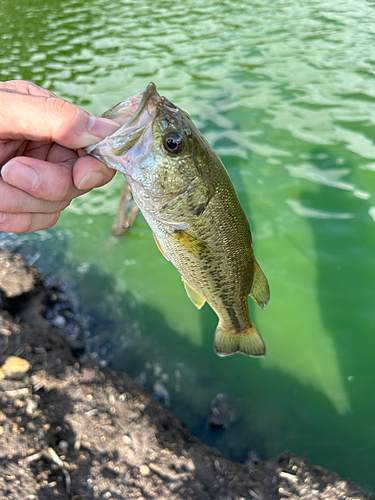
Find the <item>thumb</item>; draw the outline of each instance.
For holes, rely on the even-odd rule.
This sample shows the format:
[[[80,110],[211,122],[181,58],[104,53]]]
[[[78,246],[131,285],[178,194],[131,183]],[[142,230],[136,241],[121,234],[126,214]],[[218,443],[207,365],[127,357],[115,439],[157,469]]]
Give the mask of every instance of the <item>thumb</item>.
[[[49,141],[58,143],[63,146],[73,149],[81,148],[95,143],[105,137],[114,133],[118,126],[114,121],[93,116],[65,100],[52,96],[34,96],[0,91],[0,139],[25,139],[39,141]]]

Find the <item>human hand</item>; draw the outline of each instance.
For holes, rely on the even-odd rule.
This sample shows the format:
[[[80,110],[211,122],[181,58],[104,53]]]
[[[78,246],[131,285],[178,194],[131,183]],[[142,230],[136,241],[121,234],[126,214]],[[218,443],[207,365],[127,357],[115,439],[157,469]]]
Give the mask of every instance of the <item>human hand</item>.
[[[26,81],[0,82],[0,231],[19,233],[45,229],[54,225],[57,221],[62,210],[66,208],[74,198],[85,193],[93,188],[104,185],[114,176],[115,172],[96,159],[84,153],[80,148],[93,144],[112,133],[118,128],[117,124],[109,120],[92,116],[72,104],[57,97],[51,92]]]

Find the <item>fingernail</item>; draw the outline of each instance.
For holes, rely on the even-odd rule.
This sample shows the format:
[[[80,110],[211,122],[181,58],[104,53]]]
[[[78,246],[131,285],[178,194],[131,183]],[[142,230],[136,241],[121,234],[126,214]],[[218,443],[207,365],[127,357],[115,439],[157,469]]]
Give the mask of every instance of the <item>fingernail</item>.
[[[89,132],[93,135],[100,138],[104,138],[109,136],[113,134],[120,126],[114,121],[99,117],[94,116],[90,116],[89,128]]]
[[[101,185],[104,179],[104,175],[100,172],[90,172],[83,178],[78,186],[78,189],[86,190],[88,189],[92,189]]]
[[[7,215],[6,213],[2,212],[0,212],[0,224],[4,223],[6,219]]]
[[[37,171],[26,165],[15,161],[11,161],[5,164],[1,170],[1,175],[4,181],[11,185],[12,185],[24,190],[30,190],[34,189],[39,186],[40,180]]]

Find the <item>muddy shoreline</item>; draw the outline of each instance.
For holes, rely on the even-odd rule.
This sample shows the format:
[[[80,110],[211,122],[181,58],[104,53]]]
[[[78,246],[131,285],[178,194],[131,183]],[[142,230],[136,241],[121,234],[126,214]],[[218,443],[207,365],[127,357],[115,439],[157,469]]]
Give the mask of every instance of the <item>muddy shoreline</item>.
[[[10,500],[55,499],[87,500],[96,499],[146,499],[155,498],[177,500],[234,499],[278,500],[285,499],[370,499],[372,495],[366,493],[357,485],[288,452],[267,461],[254,460],[241,464],[227,460],[215,449],[204,445],[182,425],[141,386],[125,374],[100,367],[86,356],[77,358],[77,346],[71,344],[45,319],[53,290],[44,285],[35,269],[29,267],[21,256],[0,251],[0,367],[0,434],[0,497]]]

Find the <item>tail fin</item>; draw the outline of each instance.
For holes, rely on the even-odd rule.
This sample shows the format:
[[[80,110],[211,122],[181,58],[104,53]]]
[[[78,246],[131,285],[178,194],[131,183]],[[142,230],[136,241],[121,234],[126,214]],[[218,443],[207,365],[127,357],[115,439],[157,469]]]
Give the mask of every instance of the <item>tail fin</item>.
[[[215,352],[220,356],[227,356],[239,352],[251,356],[264,356],[266,351],[265,346],[254,324],[251,325],[248,330],[243,331],[237,334],[227,331],[221,326],[219,321],[215,334],[213,347]]]

